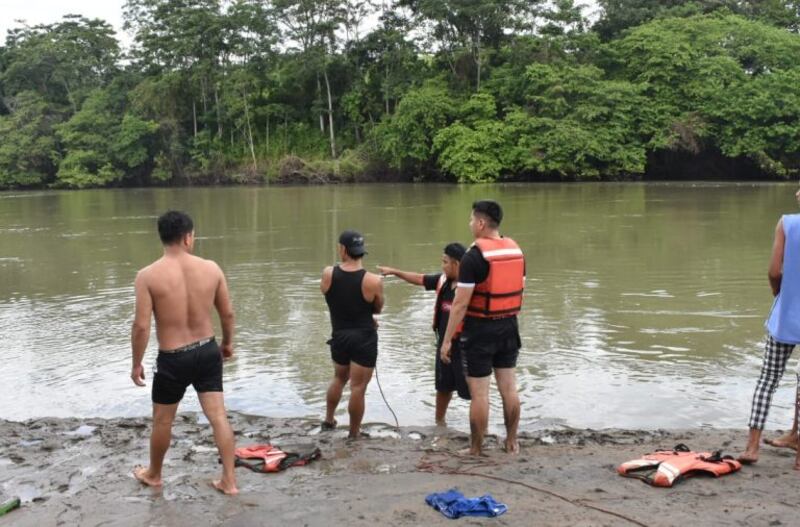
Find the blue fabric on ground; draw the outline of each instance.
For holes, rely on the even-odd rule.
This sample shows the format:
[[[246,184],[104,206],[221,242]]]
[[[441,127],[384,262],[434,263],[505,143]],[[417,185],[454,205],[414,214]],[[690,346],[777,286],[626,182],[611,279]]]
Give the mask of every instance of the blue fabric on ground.
[[[448,491],[441,493],[432,493],[425,498],[426,503],[442,513],[447,518],[454,519],[464,516],[493,517],[501,515],[507,511],[507,505],[497,502],[492,496],[488,494],[475,498],[467,498],[461,493],[454,489]]]

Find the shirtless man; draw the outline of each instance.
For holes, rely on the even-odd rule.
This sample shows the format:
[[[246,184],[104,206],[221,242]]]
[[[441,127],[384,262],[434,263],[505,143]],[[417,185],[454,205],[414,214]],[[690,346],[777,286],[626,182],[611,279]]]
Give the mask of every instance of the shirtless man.
[[[368,272],[363,268],[362,259],[366,253],[363,236],[355,231],[347,230],[340,235],[338,246],[339,265],[326,267],[323,271],[320,286],[329,308],[333,333],[329,342],[334,369],[334,375],[326,395],[326,416],[321,425],[322,430],[330,430],[336,427],[334,415],[345,385],[350,382],[349,419],[349,438],[356,439],[360,437],[360,428],[365,410],[365,392],[373,374],[377,359],[378,345],[377,324],[373,316],[380,313],[384,304],[382,280],[380,276]]]
[[[224,274],[216,263],[192,255],[194,240],[193,222],[187,214],[170,210],[158,219],[158,231],[164,247],[164,256],[138,272],[135,282],[136,305],[132,333],[133,364],[130,377],[137,386],[145,386],[143,360],[150,334],[151,315],[155,316],[159,349],[152,389],[153,413],[153,428],[150,443],[150,466],[134,468],[134,476],[143,484],[156,487],[161,486],[163,461],[170,444],[172,424],[180,402],[189,384],[193,385],[204,413],[210,422],[223,465],[222,476],[211,484],[220,492],[231,495],[238,493],[234,471],[234,438],[224,405],[222,375],[222,361],[233,357],[233,343],[234,316]],[[223,336],[221,350],[214,339],[211,316],[211,306],[216,308],[221,320]]]

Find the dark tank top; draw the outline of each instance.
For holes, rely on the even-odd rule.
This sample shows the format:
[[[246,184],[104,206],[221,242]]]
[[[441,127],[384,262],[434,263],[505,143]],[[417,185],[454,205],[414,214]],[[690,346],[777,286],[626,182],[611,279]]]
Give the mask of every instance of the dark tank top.
[[[330,312],[332,327],[333,331],[348,329],[374,329],[373,310],[373,305],[364,299],[362,291],[362,283],[366,273],[364,269],[352,272],[343,271],[339,266],[335,266],[333,270],[331,284],[325,296]]]

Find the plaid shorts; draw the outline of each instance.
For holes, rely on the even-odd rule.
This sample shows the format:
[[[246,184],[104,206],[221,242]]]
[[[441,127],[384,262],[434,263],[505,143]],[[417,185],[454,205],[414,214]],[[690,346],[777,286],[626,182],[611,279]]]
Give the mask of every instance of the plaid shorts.
[[[795,347],[795,344],[787,344],[776,341],[771,335],[767,335],[760,377],[756,386],[753,398],[749,427],[753,429],[763,430],[771,404],[773,395],[785,371],[787,362]]]

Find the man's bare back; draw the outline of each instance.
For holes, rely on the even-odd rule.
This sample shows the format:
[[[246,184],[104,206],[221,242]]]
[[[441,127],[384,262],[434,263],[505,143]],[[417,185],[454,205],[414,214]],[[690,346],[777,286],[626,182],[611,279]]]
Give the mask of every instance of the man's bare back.
[[[137,303],[147,304],[145,296],[149,297],[156,323],[156,332],[160,349],[168,350],[177,348],[213,336],[212,307],[216,306],[221,315],[230,310],[230,300],[223,273],[215,262],[197,257],[185,252],[174,254],[167,254],[138,273],[136,280]]]
[[[137,480],[148,486],[162,486],[163,461],[171,442],[171,428],[179,404],[188,386],[194,386],[201,406],[213,429],[223,466],[221,478],[212,482],[214,488],[226,494],[236,494],[235,461],[235,441],[224,406],[222,360],[233,356],[234,316],[224,274],[216,263],[191,255],[194,245],[194,226],[190,216],[178,211],[169,211],[158,218],[158,229],[164,250],[164,256],[138,272],[135,281],[135,313],[131,336],[132,352],[131,378],[136,385],[145,387],[145,372],[142,364],[150,336],[151,320],[155,317],[159,349],[152,386],[153,426],[150,442],[150,465],[136,467],[133,473]],[[222,348],[217,344],[211,319],[212,306],[217,308],[222,326]]]

